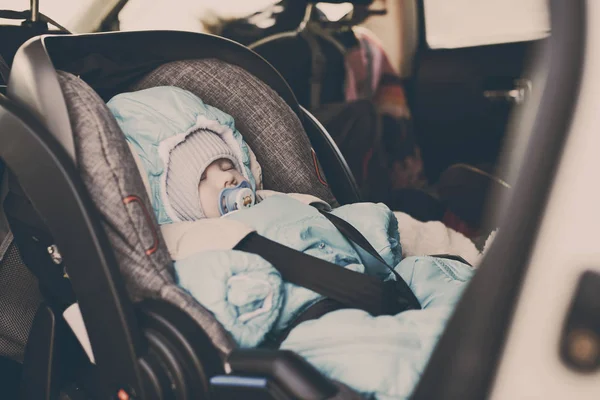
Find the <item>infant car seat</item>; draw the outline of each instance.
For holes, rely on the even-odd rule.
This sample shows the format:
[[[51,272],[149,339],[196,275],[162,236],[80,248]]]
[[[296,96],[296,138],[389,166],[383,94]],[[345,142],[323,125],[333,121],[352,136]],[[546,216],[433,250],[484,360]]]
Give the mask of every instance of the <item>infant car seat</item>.
[[[332,141],[314,118],[298,105],[289,87],[272,67],[254,53],[232,41],[208,35],[179,32],[132,32],[74,36],[47,35],[29,40],[16,55],[6,97],[1,97],[0,122],[18,142],[4,136],[1,156],[10,170],[8,192],[3,205],[17,246],[28,269],[18,266],[14,277],[2,277],[2,284],[19,283],[0,295],[15,298],[3,316],[18,313],[25,322],[7,321],[1,326],[16,349],[0,345],[1,355],[23,363],[23,398],[50,399],[60,395],[74,398],[83,391],[90,398],[186,399],[209,398],[354,398],[349,389],[325,378],[301,358],[287,351],[237,351],[231,337],[207,310],[176,284],[171,262],[134,161],[121,131],[104,103],[117,93],[164,85],[174,85],[193,92],[208,103],[232,115],[263,167],[263,187],[279,191],[309,193],[334,204],[359,200],[352,176]],[[76,331],[82,341],[83,349],[66,325],[62,313],[73,326],[82,314],[90,345],[84,331]],[[18,289],[29,301],[19,300]]]

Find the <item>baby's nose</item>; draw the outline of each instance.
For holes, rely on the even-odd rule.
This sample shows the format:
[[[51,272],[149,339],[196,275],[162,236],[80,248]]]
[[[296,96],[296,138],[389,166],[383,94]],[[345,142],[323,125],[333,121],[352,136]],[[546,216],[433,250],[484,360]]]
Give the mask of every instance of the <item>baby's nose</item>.
[[[224,186],[227,187],[234,186],[237,184],[236,180],[235,175],[227,171],[224,176]]]

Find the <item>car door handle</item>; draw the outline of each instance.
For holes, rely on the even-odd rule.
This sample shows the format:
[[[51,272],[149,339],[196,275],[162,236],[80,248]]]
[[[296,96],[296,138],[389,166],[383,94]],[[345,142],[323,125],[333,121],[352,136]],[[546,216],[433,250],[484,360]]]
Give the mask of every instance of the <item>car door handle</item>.
[[[512,89],[494,90],[485,90],[483,94],[485,98],[491,101],[500,101],[518,105],[524,103],[531,91],[532,85],[530,80],[526,79],[515,79],[514,82],[514,86]]]

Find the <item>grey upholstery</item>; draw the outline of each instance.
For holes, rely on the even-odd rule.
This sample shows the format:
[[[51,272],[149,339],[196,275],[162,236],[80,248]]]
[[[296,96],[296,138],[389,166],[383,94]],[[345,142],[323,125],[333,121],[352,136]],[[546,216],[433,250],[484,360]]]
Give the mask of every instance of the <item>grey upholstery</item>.
[[[176,86],[194,93],[205,102],[231,115],[235,120],[236,126],[255,153],[263,171],[264,188],[283,192],[292,192],[312,194],[334,205],[336,200],[328,187],[321,183],[317,175],[310,144],[299,119],[286,103],[268,86],[243,69],[216,59],[177,61],[162,65],[144,77],[130,89],[137,90],[158,86]]]
[[[101,215],[104,227],[115,253],[130,296],[135,301],[151,298],[163,299],[181,308],[196,320],[211,338],[223,355],[235,347],[235,342],[211,314],[175,283],[173,267],[136,166],[119,126],[99,95],[83,81],[70,73],[59,71],[58,77],[66,102],[75,142],[77,160],[82,178]],[[254,151],[263,170],[264,188],[286,192],[308,193],[335,204],[335,199],[328,187],[320,182],[316,173],[310,145],[299,119],[285,102],[269,87],[242,69],[216,59],[172,62],[159,67],[136,83],[132,90],[164,85],[174,85],[193,92],[206,102],[232,115],[238,128]]]
[[[85,82],[71,74],[59,70],[58,77],[65,99],[74,136],[78,166],[85,185],[100,213],[104,228],[115,252],[121,272],[132,300],[137,301],[149,298],[162,299],[177,306],[189,314],[205,331],[223,355],[235,347],[233,340],[211,314],[175,283],[173,266],[160,231],[157,225],[139,173],[119,126],[101,98]]]

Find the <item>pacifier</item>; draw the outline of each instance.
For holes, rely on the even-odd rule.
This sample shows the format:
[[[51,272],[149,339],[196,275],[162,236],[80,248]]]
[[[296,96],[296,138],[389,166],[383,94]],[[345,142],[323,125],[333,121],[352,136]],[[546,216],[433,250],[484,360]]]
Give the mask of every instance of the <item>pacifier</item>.
[[[222,215],[244,208],[249,208],[255,204],[255,195],[248,182],[244,181],[234,187],[222,189],[219,195],[219,210]]]

